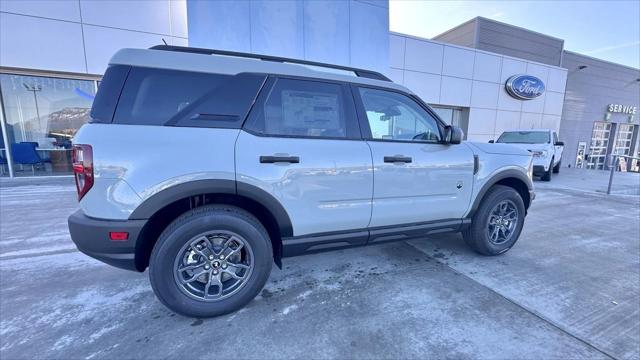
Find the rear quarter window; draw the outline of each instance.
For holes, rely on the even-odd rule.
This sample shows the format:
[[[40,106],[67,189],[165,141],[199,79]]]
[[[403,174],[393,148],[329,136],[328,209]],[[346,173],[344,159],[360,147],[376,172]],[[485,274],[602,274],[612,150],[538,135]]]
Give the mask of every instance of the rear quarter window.
[[[126,65],[115,65],[108,68],[100,82],[96,96],[94,100],[90,114],[91,117],[90,122],[95,123],[111,123],[113,119],[114,113],[124,84],[131,67]]]
[[[153,125],[163,125],[181,111],[186,109],[232,76],[226,75],[179,71],[173,70],[142,68],[132,68],[128,76],[115,113],[114,122],[120,124]]]

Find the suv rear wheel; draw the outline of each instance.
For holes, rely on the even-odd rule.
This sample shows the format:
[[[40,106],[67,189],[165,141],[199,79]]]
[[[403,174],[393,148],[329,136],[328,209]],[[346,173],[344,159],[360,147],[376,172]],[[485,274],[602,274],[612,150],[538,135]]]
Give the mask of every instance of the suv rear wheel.
[[[524,203],[521,197],[517,191],[510,187],[500,185],[496,185],[491,188],[483,199],[472,219],[472,223],[468,228],[463,231],[463,238],[468,245],[477,252],[486,255],[498,255],[507,251],[515,244],[519,237],[524,223],[525,211]]]
[[[260,222],[249,213],[239,208],[228,206],[211,205],[194,209],[182,215],[172,222],[162,233],[152,252],[149,267],[150,282],[156,295],[163,304],[172,310],[183,315],[197,317],[206,317],[222,315],[239,309],[252,300],[261,291],[269,276],[273,263],[271,243],[267,232]]]

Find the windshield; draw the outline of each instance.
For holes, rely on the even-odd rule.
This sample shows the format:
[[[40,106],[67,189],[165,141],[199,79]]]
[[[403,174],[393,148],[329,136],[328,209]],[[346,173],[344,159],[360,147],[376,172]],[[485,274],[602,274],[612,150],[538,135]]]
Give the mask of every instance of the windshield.
[[[497,143],[521,143],[536,144],[549,143],[550,139],[548,132],[538,131],[515,131],[511,132],[505,132],[498,138]]]

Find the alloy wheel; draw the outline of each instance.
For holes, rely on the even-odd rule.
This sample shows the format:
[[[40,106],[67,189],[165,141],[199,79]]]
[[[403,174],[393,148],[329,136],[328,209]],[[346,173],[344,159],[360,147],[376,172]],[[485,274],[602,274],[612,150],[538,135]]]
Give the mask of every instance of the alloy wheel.
[[[254,257],[250,244],[241,236],[233,232],[225,231],[211,231],[196,236],[189,240],[179,251],[174,262],[174,278],[180,290],[188,296],[199,301],[213,302],[222,300],[235,294],[245,285],[250,277],[254,267]]]
[[[487,223],[487,234],[490,242],[496,245],[500,245],[512,239],[518,220],[518,211],[515,203],[510,200],[503,200],[496,205],[490,212]]]

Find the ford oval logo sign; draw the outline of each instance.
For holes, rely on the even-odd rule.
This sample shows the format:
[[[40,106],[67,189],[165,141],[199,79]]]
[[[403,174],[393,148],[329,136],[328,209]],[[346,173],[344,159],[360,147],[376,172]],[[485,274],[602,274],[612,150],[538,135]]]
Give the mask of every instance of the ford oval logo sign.
[[[545,89],[545,85],[539,78],[528,75],[514,75],[509,78],[505,84],[506,90],[512,97],[523,100],[530,100],[538,97],[544,93]]]

